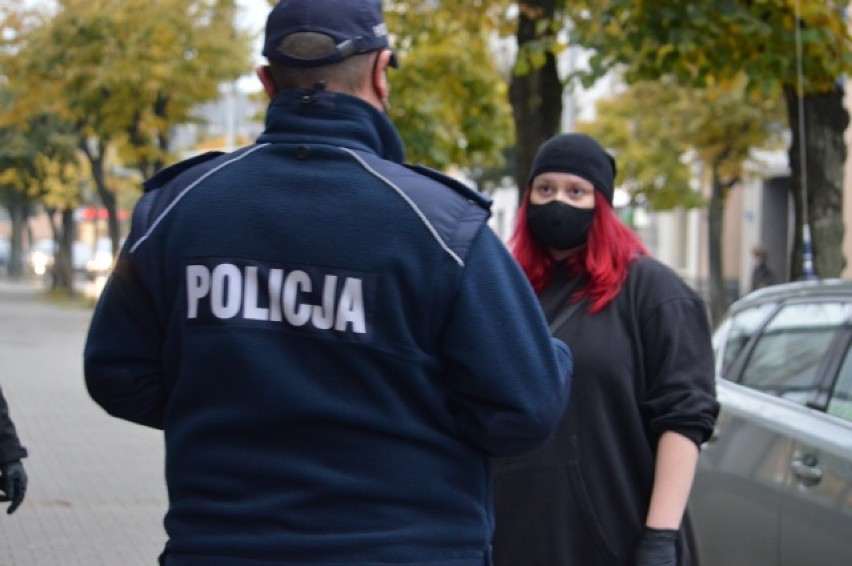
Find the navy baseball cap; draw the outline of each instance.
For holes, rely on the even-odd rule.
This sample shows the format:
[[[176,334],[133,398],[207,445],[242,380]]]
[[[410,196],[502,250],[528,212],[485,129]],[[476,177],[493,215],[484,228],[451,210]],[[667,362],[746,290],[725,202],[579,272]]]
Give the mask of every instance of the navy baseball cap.
[[[387,28],[383,16],[381,0],[280,0],[269,14],[266,27],[263,54],[269,60],[296,67],[316,67],[339,62],[350,56],[390,48]],[[287,36],[301,32],[311,32],[326,35],[334,42],[327,54],[319,58],[305,59],[286,52],[281,47],[281,43]],[[391,66],[398,66],[396,56],[391,57]]]

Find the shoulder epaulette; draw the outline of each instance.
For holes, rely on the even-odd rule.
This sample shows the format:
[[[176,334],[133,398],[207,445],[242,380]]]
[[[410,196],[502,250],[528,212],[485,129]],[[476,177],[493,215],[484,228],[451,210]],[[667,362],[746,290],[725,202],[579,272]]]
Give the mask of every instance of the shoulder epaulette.
[[[426,166],[405,164],[406,167],[420,174],[428,177],[452,189],[471,201],[475,203],[486,210],[490,210],[493,200],[488,196],[479,192],[459,181],[445,174]]]
[[[210,160],[225,154],[220,151],[210,151],[179,162],[175,164],[162,169],[143,183],[144,192],[148,192],[160,188],[185,171],[203,162]]]

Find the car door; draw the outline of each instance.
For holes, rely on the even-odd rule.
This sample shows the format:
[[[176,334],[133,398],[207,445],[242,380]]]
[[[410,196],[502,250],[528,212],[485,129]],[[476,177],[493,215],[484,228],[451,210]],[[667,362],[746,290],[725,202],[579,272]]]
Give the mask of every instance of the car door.
[[[821,301],[816,302],[795,302],[772,307],[756,306],[752,312],[742,313],[747,323],[734,319],[730,326],[742,328],[729,334],[730,342],[739,352],[721,363],[729,378],[718,380],[718,396],[722,408],[714,437],[705,446],[700,458],[688,516],[694,549],[700,566],[781,565],[782,527],[796,446],[808,426],[807,413],[814,411],[805,406],[820,395],[831,356],[851,310],[844,301]],[[747,339],[738,338],[738,333],[747,335]]]
[[[703,447],[687,513],[687,521],[695,561],[700,566],[738,566],[773,565],[778,563],[778,526],[783,500],[783,480],[792,445],[786,434],[781,434],[774,425],[789,409],[784,402],[770,408],[766,421],[754,420],[753,414],[766,410],[763,405],[766,396],[736,383],[742,370],[742,362],[779,304],[772,302],[752,306],[731,315],[714,335],[714,347],[717,353],[717,369],[721,377],[717,382],[717,394],[722,407],[713,436]]]
[[[718,386],[718,396],[723,408],[717,422],[717,431],[702,451],[690,499],[687,520],[696,562],[699,566],[774,566],[779,564],[779,529],[783,498],[783,489],[792,448],[789,436],[775,424],[790,417],[790,403],[775,398],[767,405],[764,395],[734,383],[721,381]],[[754,414],[760,414],[763,418],[755,419]]]
[[[781,566],[803,566],[807,565],[838,566],[852,564],[852,351],[850,347],[852,332],[846,330],[836,371],[830,373],[827,382],[827,396],[818,396],[807,410],[794,442],[781,519]]]

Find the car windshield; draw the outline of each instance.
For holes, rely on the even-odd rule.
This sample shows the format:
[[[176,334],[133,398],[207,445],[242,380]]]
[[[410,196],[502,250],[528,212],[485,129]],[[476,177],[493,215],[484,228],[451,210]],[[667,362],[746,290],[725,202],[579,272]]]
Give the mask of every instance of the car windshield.
[[[54,253],[54,249],[55,245],[54,241],[50,239],[42,239],[35,242],[33,246],[33,251],[40,252],[51,255]]]

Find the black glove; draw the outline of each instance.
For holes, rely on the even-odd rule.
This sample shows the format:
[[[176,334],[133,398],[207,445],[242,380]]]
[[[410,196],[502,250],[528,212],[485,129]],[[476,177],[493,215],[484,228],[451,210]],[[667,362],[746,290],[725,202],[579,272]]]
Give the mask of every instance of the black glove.
[[[0,464],[0,474],[2,474],[2,478],[0,478],[0,489],[3,493],[0,497],[0,501],[12,501],[7,510],[7,514],[12,514],[18,507],[24,499],[28,480],[21,461],[16,461]]]
[[[643,535],[636,549],[634,557],[634,566],[677,566],[677,557],[676,544],[678,531],[669,529],[657,529],[646,527]]]

